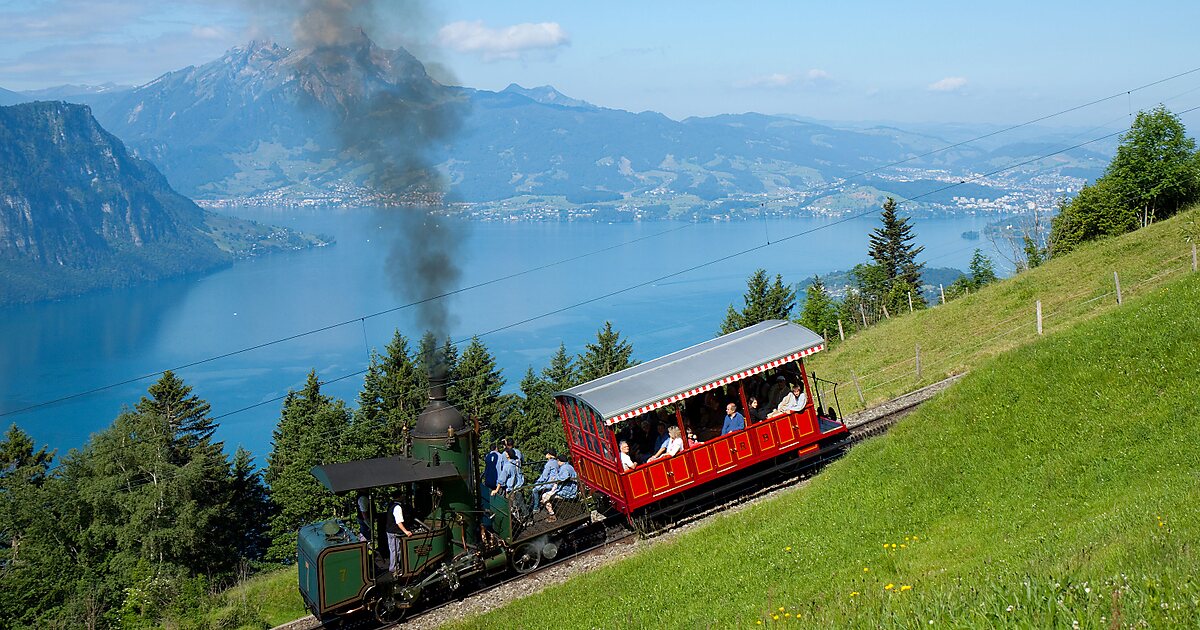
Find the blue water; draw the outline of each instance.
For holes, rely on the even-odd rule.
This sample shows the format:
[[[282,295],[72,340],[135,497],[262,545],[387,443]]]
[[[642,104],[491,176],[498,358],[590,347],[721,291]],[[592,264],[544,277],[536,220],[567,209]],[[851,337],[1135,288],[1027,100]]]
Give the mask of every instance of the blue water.
[[[243,261],[217,272],[63,300],[0,309],[0,414],[387,309],[407,301],[391,294],[384,266],[388,240],[371,211],[239,209],[230,214],[336,237],[334,246]],[[612,251],[448,297],[455,316],[451,337],[459,340],[645,282],[766,241],[828,225],[830,218],[800,218],[776,221],[693,224],[471,223],[458,252],[464,271],[461,285],[470,285],[650,235],[671,231]],[[711,338],[732,301],[740,304],[746,277],[760,265],[794,283],[814,274],[849,268],[866,259],[866,234],[878,223],[874,217],[853,220],[745,255],[484,336],[513,391],[529,364],[540,370],[562,341],[576,354],[608,319],[632,342],[636,358],[647,359]],[[301,385],[312,368],[326,381],[365,368],[368,348],[383,348],[396,327],[414,340],[421,335],[408,309],[177,371],[220,415],[279,396]],[[61,452],[83,445],[89,434],[108,426],[124,406],[135,404],[153,380],[141,380],[26,412],[1,416],[0,424],[15,423]],[[962,231],[984,229],[985,217],[918,219],[914,227],[928,265],[965,268],[974,249],[989,243],[960,239]],[[243,444],[264,463],[281,404],[274,402],[221,418],[218,435],[230,449]],[[328,385],[324,391],[354,403],[361,376]]]

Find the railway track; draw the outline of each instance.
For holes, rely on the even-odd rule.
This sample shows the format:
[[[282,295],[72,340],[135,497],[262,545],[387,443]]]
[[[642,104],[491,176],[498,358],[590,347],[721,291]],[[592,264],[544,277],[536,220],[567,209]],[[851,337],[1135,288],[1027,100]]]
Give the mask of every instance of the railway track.
[[[437,627],[448,621],[470,614],[478,614],[541,590],[546,587],[627,554],[627,548],[639,544],[639,532],[608,529],[604,541],[542,565],[530,572],[513,576],[472,591],[469,595],[424,608],[396,624],[379,626],[371,622],[342,627],[425,629]],[[720,513],[740,509],[767,498],[809,477],[840,454],[833,454],[805,462],[765,486],[738,495],[732,499],[670,522],[662,527],[646,533],[645,538],[655,538],[695,526]],[[901,418],[910,413],[918,406],[961,378],[960,374],[844,418],[849,431],[848,447],[884,433]],[[275,630],[306,630],[319,627],[315,619],[309,617],[280,626]],[[497,598],[497,592],[505,595]]]

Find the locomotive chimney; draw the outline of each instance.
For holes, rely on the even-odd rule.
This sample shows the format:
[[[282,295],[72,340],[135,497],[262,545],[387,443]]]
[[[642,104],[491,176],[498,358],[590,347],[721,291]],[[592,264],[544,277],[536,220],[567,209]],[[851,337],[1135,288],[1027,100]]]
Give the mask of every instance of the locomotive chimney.
[[[444,438],[455,433],[460,433],[466,429],[467,424],[459,410],[447,401],[447,387],[445,375],[430,374],[429,402],[425,408],[418,416],[413,432],[413,437],[420,439]]]

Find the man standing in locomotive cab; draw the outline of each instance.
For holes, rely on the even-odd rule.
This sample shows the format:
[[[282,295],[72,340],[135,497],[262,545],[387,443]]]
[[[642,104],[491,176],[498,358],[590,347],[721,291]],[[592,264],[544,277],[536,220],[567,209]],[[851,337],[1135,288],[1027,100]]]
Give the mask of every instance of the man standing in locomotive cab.
[[[401,546],[405,537],[410,537],[412,533],[405,524],[406,508],[403,502],[403,494],[398,491],[393,496],[393,500],[389,507],[385,528],[389,547],[389,571],[395,573],[399,565],[401,554]]]
[[[498,471],[500,464],[500,458],[502,457],[498,443],[493,443],[489,452],[485,457],[485,464],[483,476],[485,486],[489,488],[495,488],[497,483]]]
[[[722,428],[721,435],[723,435],[744,429],[745,427],[745,419],[737,410],[737,404],[730,402],[726,407],[726,414]]]

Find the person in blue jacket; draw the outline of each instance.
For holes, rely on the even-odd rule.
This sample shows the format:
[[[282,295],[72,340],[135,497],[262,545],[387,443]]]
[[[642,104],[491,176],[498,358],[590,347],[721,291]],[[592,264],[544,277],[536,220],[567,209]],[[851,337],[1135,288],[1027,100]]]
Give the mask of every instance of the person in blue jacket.
[[[737,411],[737,407],[735,403],[729,403],[726,407],[727,414],[726,414],[722,428],[721,434],[724,435],[732,432],[741,430],[745,428],[745,421],[743,416]]]

